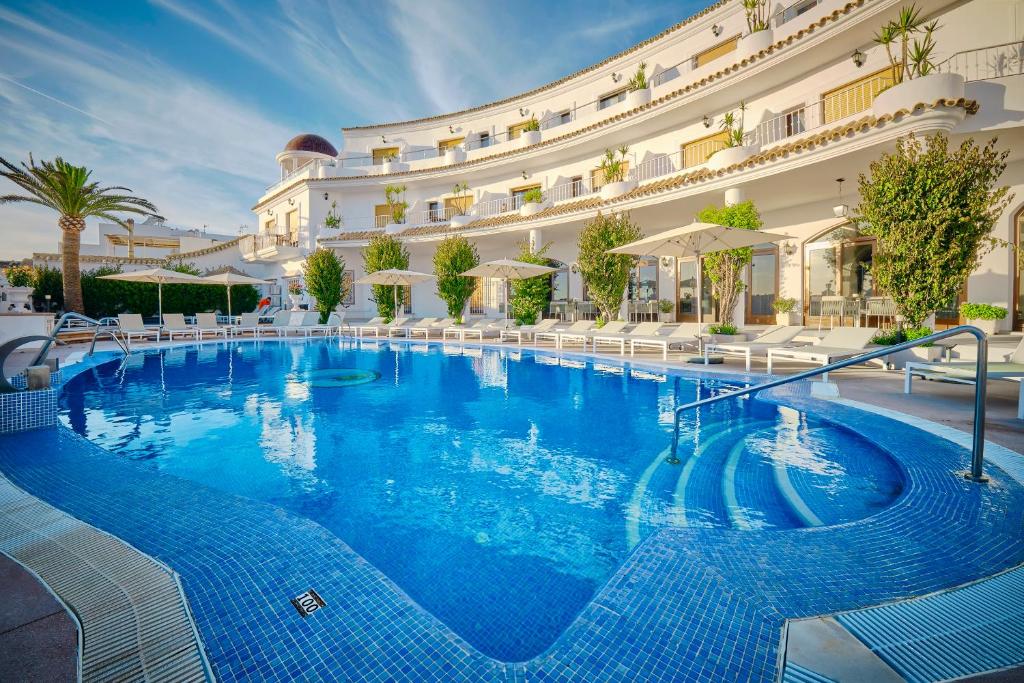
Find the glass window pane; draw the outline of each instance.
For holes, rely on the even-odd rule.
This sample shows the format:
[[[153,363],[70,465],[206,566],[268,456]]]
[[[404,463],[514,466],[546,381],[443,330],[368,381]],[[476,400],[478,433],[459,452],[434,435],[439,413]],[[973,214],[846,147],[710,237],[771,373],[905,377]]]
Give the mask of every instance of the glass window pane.
[[[750,270],[751,274],[750,291],[750,315],[755,316],[774,316],[772,307],[776,294],[776,253],[755,254],[752,258]]]
[[[841,295],[849,297],[865,297],[874,295],[873,282],[870,271],[873,252],[873,242],[859,242],[857,243],[847,243],[842,246],[842,280]]]
[[[831,296],[836,294],[836,263],[835,250],[831,245],[810,249],[807,256],[808,274],[808,315],[813,316],[820,315],[820,304],[822,296]]]

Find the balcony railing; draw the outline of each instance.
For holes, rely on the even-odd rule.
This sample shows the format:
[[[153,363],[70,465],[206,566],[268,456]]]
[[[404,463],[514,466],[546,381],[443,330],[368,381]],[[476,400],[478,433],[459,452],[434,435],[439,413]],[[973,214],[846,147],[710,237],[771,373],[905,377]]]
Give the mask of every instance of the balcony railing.
[[[545,191],[544,194],[547,200],[554,203],[576,199],[589,195],[593,192],[589,179],[578,179],[554,186]]]
[[[298,240],[291,239],[288,235],[278,234],[259,234],[246,236],[239,244],[242,252],[246,254],[252,254],[260,252],[264,250],[276,247],[299,247]]]
[[[962,75],[967,82],[995,79],[1024,74],[1024,41],[1013,42],[958,52],[936,66],[936,71],[942,73],[956,73]]]

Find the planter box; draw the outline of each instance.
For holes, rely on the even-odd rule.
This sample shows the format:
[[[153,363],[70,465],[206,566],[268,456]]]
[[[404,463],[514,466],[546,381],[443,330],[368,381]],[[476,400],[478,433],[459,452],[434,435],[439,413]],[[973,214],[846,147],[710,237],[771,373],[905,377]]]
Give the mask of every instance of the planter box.
[[[453,215],[450,219],[450,225],[454,227],[461,227],[473,222],[476,218],[470,215],[463,214],[461,215]]]
[[[603,200],[607,200],[615,198],[627,193],[636,187],[636,181],[627,180],[613,183],[607,183],[600,188],[600,195]]]
[[[385,234],[395,234],[400,233],[409,227],[408,224],[389,223],[385,225],[384,230]]]
[[[22,310],[24,305],[30,302],[31,296],[34,290],[32,287],[6,287],[2,290],[6,297],[2,311],[5,312],[10,305],[14,304],[18,310]]]
[[[729,147],[716,152],[706,161],[708,170],[718,170],[723,169],[746,160],[761,150],[758,145]]]
[[[519,137],[520,147],[526,147],[540,143],[542,138],[541,131],[523,131]]]
[[[674,316],[673,312],[659,312],[659,321],[663,323],[667,323],[674,322]]]
[[[747,335],[743,334],[728,335],[726,334],[711,334],[710,337],[711,341],[717,343],[735,343],[747,341]]]
[[[767,29],[749,34],[740,38],[737,47],[737,57],[742,60],[759,53],[771,46],[774,42],[774,35],[772,29]]]
[[[399,173],[408,170],[408,164],[398,161],[387,161],[382,164],[382,172],[385,174]]]
[[[444,156],[445,163],[449,165],[464,162],[466,159],[466,151],[460,148],[447,149]]]
[[[918,105],[930,105],[941,100],[949,100],[954,101],[964,97],[965,92],[964,79],[958,74],[938,73],[906,81],[892,86],[877,95],[873,101],[872,110],[875,116],[892,115],[901,112],[913,113]],[[961,107],[946,109],[926,110],[918,115],[936,119],[936,128],[950,129],[965,118],[967,112]]]
[[[631,91],[628,92],[626,98],[627,105],[630,109],[639,107],[650,103],[652,99],[652,92],[650,88],[646,88],[641,90]]]
[[[988,336],[991,336],[997,334],[997,330],[1000,320],[974,319],[967,319],[967,324],[976,327],[982,331]]]
[[[798,325],[802,322],[800,313],[794,311],[787,313],[776,313],[776,324],[784,326],[793,326]]]
[[[524,203],[520,208],[519,214],[525,217],[534,215],[542,211],[548,207],[548,202],[536,202]]]

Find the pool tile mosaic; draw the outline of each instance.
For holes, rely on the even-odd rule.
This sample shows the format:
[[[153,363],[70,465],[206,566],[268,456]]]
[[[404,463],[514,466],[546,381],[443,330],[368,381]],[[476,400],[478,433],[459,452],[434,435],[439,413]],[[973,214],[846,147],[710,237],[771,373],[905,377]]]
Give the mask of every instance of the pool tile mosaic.
[[[58,422],[57,405],[57,394],[56,389],[49,389],[0,394],[0,434],[16,432],[54,426]]]

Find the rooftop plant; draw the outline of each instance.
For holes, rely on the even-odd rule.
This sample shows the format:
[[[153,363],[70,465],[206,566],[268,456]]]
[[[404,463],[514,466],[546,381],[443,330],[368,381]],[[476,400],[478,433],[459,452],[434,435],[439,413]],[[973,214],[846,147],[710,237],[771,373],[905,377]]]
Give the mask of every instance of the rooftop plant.
[[[757,32],[766,30],[770,28],[769,19],[771,15],[771,4],[770,0],[742,0],[743,7],[745,12],[748,30],[750,34]]]
[[[930,59],[935,48],[934,33],[939,27],[937,22],[924,23],[918,7],[914,4],[901,8],[897,18],[882,26],[873,40],[885,48],[891,68],[892,80],[894,84],[930,74],[936,68]],[[894,54],[894,47],[899,51]]]
[[[743,271],[752,259],[752,248],[746,247],[737,249],[720,251],[706,254],[703,258],[704,269],[711,283],[713,296],[718,301],[721,323],[732,324],[736,305],[745,287],[742,277]],[[698,214],[697,220],[731,227],[757,230],[763,225],[755,205],[750,201],[737,204],[724,206],[709,206]]]
[[[860,203],[855,213],[864,233],[875,237],[878,243],[870,271],[877,287],[892,296],[898,312],[910,327],[920,327],[929,314],[945,305],[959,293],[982,257],[997,246],[1011,246],[991,235],[993,227],[1012,199],[1007,187],[996,187],[1010,151],[997,151],[995,138],[981,148],[971,139],[965,140],[958,149],[949,150],[949,138],[939,132],[923,141],[912,135],[898,141],[896,150],[871,163],[869,173],[859,176]]]
[[[343,276],[345,268],[345,262],[336,255],[333,250],[326,248],[319,248],[308,256],[303,266],[304,279],[310,295],[316,300],[316,310],[320,313],[319,324],[326,324],[330,315],[345,298],[345,284]]]
[[[646,70],[647,66],[646,62],[640,62],[635,73],[631,79],[629,80],[628,87],[630,91],[638,91],[646,89],[649,87],[649,82],[646,75]]]
[[[87,168],[75,166],[58,157],[52,161],[41,161],[38,166],[30,154],[29,162],[16,166],[0,156],[0,175],[19,186],[25,193],[0,195],[0,204],[24,202],[42,205],[59,213],[58,226],[62,233],[62,261],[64,296],[66,311],[84,312],[81,281],[80,260],[81,233],[86,228],[86,218],[96,216],[128,229],[127,220],[117,217],[116,213],[130,213],[157,217],[156,208],[150,201],[130,195],[131,190],[120,186],[100,187],[98,182],[90,182],[91,172]]]
[[[587,287],[591,299],[597,306],[603,319],[607,321],[617,319],[630,276],[638,260],[636,256],[621,254],[608,254],[608,250],[641,239],[643,235],[638,225],[632,222],[628,213],[599,214],[585,224],[578,238],[578,260],[580,273]]]
[[[385,200],[388,210],[388,214],[394,224],[399,224],[404,223],[409,204],[403,198],[407,188],[405,185],[393,185],[389,184],[384,187],[385,196]]]
[[[1006,318],[1008,311],[1006,308],[984,303],[973,303],[967,302],[960,305],[960,312],[963,317],[968,320],[1001,320]]]
[[[392,235],[381,233],[373,236],[362,252],[364,263],[364,269],[367,274],[388,269],[409,269],[409,253],[400,241]],[[390,322],[395,316],[395,287],[386,285],[372,285],[372,299],[376,304],[378,315]]]
[[[461,276],[460,274],[479,265],[479,257],[476,247],[461,235],[451,235],[439,243],[433,257],[434,271],[438,296],[446,303],[448,316],[461,322],[465,308],[477,285],[477,278]]]
[[[339,229],[342,225],[342,220],[341,216],[337,211],[337,204],[335,200],[331,205],[331,208],[325,217],[324,224],[327,228],[334,229]]]
[[[524,125],[521,132],[531,132],[540,130],[540,124],[535,116],[531,116],[531,117]]]
[[[626,159],[629,149],[627,145],[622,145],[617,150],[607,149],[599,167],[601,171],[605,183],[621,182],[625,180],[627,170]]]

